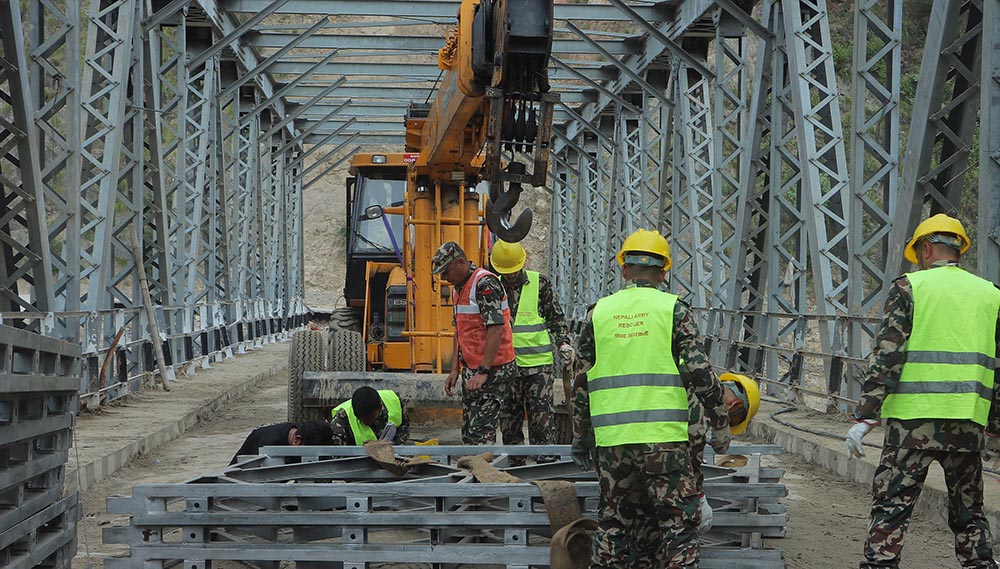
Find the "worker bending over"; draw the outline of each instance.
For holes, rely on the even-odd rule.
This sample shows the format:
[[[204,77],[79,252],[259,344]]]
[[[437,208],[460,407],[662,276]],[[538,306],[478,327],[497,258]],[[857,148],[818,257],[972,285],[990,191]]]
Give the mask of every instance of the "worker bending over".
[[[397,394],[391,390],[377,390],[368,386],[363,386],[356,389],[351,399],[340,404],[331,411],[332,445],[363,445],[366,441],[379,440],[387,440],[399,445],[408,443],[410,431],[410,420]]]
[[[465,445],[491,444],[495,443],[505,385],[516,373],[508,304],[506,296],[496,275],[473,264],[456,242],[446,242],[439,247],[432,260],[432,272],[439,275],[453,286],[455,339],[450,372],[446,379],[445,390],[450,397],[461,376],[463,409],[462,440]]]
[[[554,362],[553,344],[559,346],[560,360],[563,365],[572,365],[574,357],[563,312],[546,277],[535,271],[525,270],[526,252],[519,243],[508,243],[501,240],[494,243],[490,256],[491,266],[500,275],[513,319],[512,338],[516,367],[516,374],[507,384],[500,417],[500,427],[504,445],[519,445],[524,443],[523,422],[527,414],[529,443],[536,445],[556,444],[554,435],[551,367]],[[558,456],[539,456],[538,462],[554,462]],[[523,464],[523,456],[511,460],[513,466]]]
[[[238,456],[249,456],[258,455],[260,447],[269,446],[278,446],[327,445],[331,444],[331,432],[330,425],[324,421],[314,421],[300,424],[291,422],[285,422],[267,425],[256,428],[250,433],[232,459],[229,464],[235,464]]]
[[[700,516],[698,484],[691,467],[688,433],[689,410],[687,396],[690,390],[701,403],[714,434],[710,443],[717,452],[724,453],[730,444],[729,422],[721,385],[708,362],[690,308],[675,295],[657,290],[671,264],[668,242],[660,233],[640,229],[626,238],[617,257],[625,284],[623,289],[596,302],[578,341],[578,358],[586,372],[578,375],[574,385],[574,439],[571,452],[575,463],[588,470],[592,451],[596,456],[600,493],[599,520],[594,542],[591,568],[697,567],[699,558],[698,527]]]
[[[849,456],[865,456],[861,440],[876,424],[879,415],[886,420],[884,446],[873,480],[871,520],[860,568],[899,567],[905,529],[932,462],[940,462],[948,491],[949,526],[955,535],[955,554],[963,568],[994,568],[989,523],[983,513],[983,487],[981,453],[985,445],[995,450],[1000,427],[995,364],[1000,336],[1000,291],[992,284],[957,267],[960,259],[971,243],[960,221],[940,213],[919,224],[904,251],[905,258],[921,270],[896,278],[889,292],[862,392],[846,442]]]
[[[701,403],[693,393],[689,391],[688,396],[689,414],[689,426],[688,433],[690,448],[691,468],[697,482],[697,488],[700,498],[701,517],[699,527],[699,532],[706,532],[711,528],[713,520],[713,512],[704,492],[704,479],[701,467],[704,462],[704,446],[714,435]],[[745,376],[728,372],[720,375],[719,379],[723,388],[723,401],[727,410],[728,420],[731,435],[738,435],[743,433],[759,409],[760,401],[759,387],[755,381]]]

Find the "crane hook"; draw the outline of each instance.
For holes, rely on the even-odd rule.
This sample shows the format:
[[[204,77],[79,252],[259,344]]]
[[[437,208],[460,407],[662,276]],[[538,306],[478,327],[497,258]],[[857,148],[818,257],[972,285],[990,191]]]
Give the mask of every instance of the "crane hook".
[[[510,182],[506,191],[502,189],[502,182],[495,185],[492,181],[490,185],[489,196],[486,203],[486,221],[489,228],[497,237],[506,242],[513,243],[523,240],[530,230],[533,214],[531,209],[527,208],[519,214],[514,222],[510,222],[511,211],[518,201],[522,190],[521,183]]]

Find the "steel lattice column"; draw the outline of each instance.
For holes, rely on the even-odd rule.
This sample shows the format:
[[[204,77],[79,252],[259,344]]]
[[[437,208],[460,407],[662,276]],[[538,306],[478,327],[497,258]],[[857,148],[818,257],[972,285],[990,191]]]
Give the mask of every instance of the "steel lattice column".
[[[154,303],[177,306],[183,301],[183,282],[178,273],[178,228],[181,222],[176,201],[180,184],[179,171],[182,136],[180,131],[183,99],[186,77],[182,61],[185,51],[184,14],[176,13],[147,31],[147,104],[152,105],[147,115],[147,123],[150,167],[147,172],[148,197],[144,214],[146,225],[143,237],[148,262],[152,262],[153,274],[149,281],[151,298]]]
[[[977,231],[978,243],[978,272],[980,276],[994,282],[1000,281],[1000,0],[983,0],[984,18],[982,35],[983,43],[981,83],[982,87],[981,100],[979,179],[979,203]]]
[[[588,129],[575,140],[564,139],[567,154],[572,151],[572,155],[564,155],[563,161],[571,172],[575,171],[579,174],[568,179],[575,182],[574,231],[572,259],[574,258],[573,299],[566,309],[569,318],[583,319],[587,306],[606,294],[608,278],[608,273],[612,271],[606,248],[610,205],[607,189],[610,185],[610,175],[602,166],[599,155],[612,152],[613,142],[599,130],[588,125]]]
[[[548,267],[548,275],[553,283],[560,283],[553,288],[558,301],[567,313],[572,315],[574,306],[581,302],[575,296],[575,287],[571,284],[577,281],[578,276],[574,270],[576,264],[574,254],[579,234],[574,224],[577,208],[576,196],[579,180],[578,158],[572,149],[566,148],[563,152],[551,154],[549,186],[552,191],[550,214]]]
[[[851,280],[848,292],[849,313],[856,316],[876,316],[880,309],[882,283],[895,277],[895,268],[887,264],[889,252],[894,245],[890,238],[898,191],[899,165],[901,40],[903,2],[899,0],[867,0],[855,3],[852,107],[850,265]],[[847,352],[854,357],[864,357],[869,353],[875,329],[856,321],[851,325]],[[860,383],[848,382],[844,396],[855,399],[860,395]],[[832,391],[841,391],[840,386],[830,385]]]
[[[729,284],[737,277],[733,261],[735,251],[742,246],[737,229],[739,205],[745,195],[740,184],[742,168],[748,149],[744,144],[748,108],[746,46],[746,29],[730,18],[727,12],[720,8],[715,40],[715,68],[716,82],[712,93],[713,151],[714,168],[712,174],[713,213],[712,232],[713,269],[712,274],[713,308],[726,308],[733,304],[729,296],[734,293]],[[724,334],[726,327],[722,324],[728,321],[727,317],[713,310],[704,331],[708,334]],[[722,343],[713,343],[713,360],[720,362]]]
[[[784,0],[783,7],[787,60],[798,143],[801,174],[802,213],[808,232],[810,261],[817,314],[830,316],[847,311],[848,261],[848,175],[835,69],[834,68],[826,0]],[[820,322],[820,336],[823,349],[829,354],[832,344],[832,323]]]
[[[923,216],[924,204],[930,202],[930,214],[943,213],[958,215],[966,169],[969,163],[972,140],[980,97],[980,57],[983,27],[982,0],[957,1],[936,0],[932,8],[914,104],[900,187],[897,220],[893,225],[888,266],[906,271],[910,265],[902,261],[902,249],[913,229]],[[882,289],[886,292],[893,281],[885,280]]]
[[[212,101],[215,97],[217,75],[215,58],[210,58],[204,65],[196,69],[188,69],[185,112],[184,116],[183,159],[184,163],[183,190],[183,242],[186,288],[185,303],[190,306],[207,298],[213,287],[212,278],[208,265],[209,256],[206,240],[208,233],[209,218],[215,213],[209,211],[213,190],[209,173],[209,165],[211,134]],[[188,52],[190,57],[195,57],[201,50],[192,48],[189,37]]]
[[[810,311],[807,284],[808,236],[805,217],[814,215],[814,211],[806,210],[803,195],[802,168],[805,162],[801,157],[800,134],[796,127],[794,102],[796,85],[795,69],[788,56],[793,32],[783,25],[782,14],[783,5],[776,2],[772,6],[771,30],[775,33],[775,45],[771,67],[770,145],[768,163],[768,181],[770,186],[766,210],[768,217],[765,257],[766,298],[763,307],[761,343],[802,349],[805,345],[805,329],[792,322],[781,322],[773,313],[804,314]],[[766,365],[766,375],[778,378],[778,354],[770,350]]]
[[[80,6],[77,0],[51,0],[46,2],[32,2],[28,4],[30,27],[29,33],[31,58],[29,72],[38,146],[41,150],[40,161],[40,179],[45,192],[45,208],[48,216],[47,225],[53,275],[53,296],[57,310],[76,311],[80,309],[80,283],[79,278],[80,248],[79,188],[80,180]],[[57,331],[65,340],[74,341],[79,340],[79,326],[72,323]]]
[[[725,336],[729,341],[725,354],[725,368],[739,369],[758,374],[764,370],[763,351],[754,347],[763,344],[768,331],[768,323],[764,313],[769,303],[768,266],[776,261],[771,255],[773,245],[770,240],[771,166],[771,139],[774,135],[772,107],[779,104],[775,99],[777,92],[772,82],[774,62],[783,62],[783,58],[774,54],[777,29],[777,7],[774,2],[764,2],[761,21],[771,35],[760,38],[753,78],[754,91],[750,105],[750,115],[753,119],[744,138],[742,154],[746,157],[741,164],[739,178],[743,191],[738,203],[735,228],[740,246],[734,249],[731,264],[735,277],[730,284],[730,292],[725,306],[729,320]]]
[[[45,193],[42,180],[40,151],[31,98],[23,30],[18,2],[6,2],[0,9],[0,43],[3,51],[0,61],[0,166],[0,198],[5,206],[0,226],[0,311],[50,311],[54,309],[53,274],[45,212]],[[24,326],[39,332],[40,328],[38,321],[27,321]]]
[[[713,287],[713,212],[714,208],[712,180],[715,169],[714,156],[711,88],[708,80],[692,68],[681,65],[677,71],[676,110],[675,163],[674,194],[671,232],[676,249],[683,254],[671,270],[677,278],[671,280],[671,286],[682,285],[674,291],[687,298],[692,305],[699,308],[715,306],[717,301]],[[700,323],[703,330],[707,322],[706,312],[699,311]]]
[[[111,307],[115,295],[113,289],[124,273],[115,272],[115,259],[131,259],[131,252],[116,235],[117,230],[128,227],[130,220],[120,221],[117,216],[119,209],[132,213],[130,197],[119,193],[119,181],[123,161],[123,148],[130,81],[129,71],[132,64],[138,4],[135,0],[92,0],[87,33],[86,65],[84,69],[82,103],[84,111],[83,123],[81,197],[81,281],[86,281],[86,309],[92,311]],[[125,204],[119,208],[119,198],[124,198]]]

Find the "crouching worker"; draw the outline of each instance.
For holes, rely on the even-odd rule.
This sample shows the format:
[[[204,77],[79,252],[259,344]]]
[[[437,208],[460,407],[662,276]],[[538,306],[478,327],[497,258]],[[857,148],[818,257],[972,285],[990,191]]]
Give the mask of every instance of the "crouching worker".
[[[351,399],[342,403],[333,409],[330,426],[332,431],[332,444],[349,446],[360,445],[373,440],[387,440],[397,445],[405,444],[409,441],[410,421],[397,394],[390,390],[376,390],[368,386],[362,386],[355,391]]]
[[[695,476],[700,499],[701,518],[698,531],[705,533],[711,528],[713,521],[713,511],[704,493],[704,479],[701,467],[704,461],[704,448],[714,435],[700,401],[689,392],[688,398],[689,408],[689,438],[691,465],[692,472]],[[757,382],[746,376],[727,372],[720,375],[719,379],[723,388],[723,401],[727,411],[731,436],[739,435],[743,433],[759,409],[760,403],[760,394]]]
[[[285,422],[262,426],[255,429],[249,434],[229,464],[235,464],[239,455],[258,455],[260,447],[269,446],[304,446],[327,445],[331,444],[331,431],[329,423],[322,421],[314,421],[300,424],[289,422]]]

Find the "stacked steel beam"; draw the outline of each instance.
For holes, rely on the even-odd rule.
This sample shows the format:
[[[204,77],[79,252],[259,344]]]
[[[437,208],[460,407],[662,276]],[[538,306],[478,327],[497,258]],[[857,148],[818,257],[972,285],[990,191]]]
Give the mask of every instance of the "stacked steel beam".
[[[80,347],[19,329],[0,326],[0,567],[7,569],[42,567],[57,569],[69,567],[76,550],[76,524],[80,517],[77,493],[63,497],[64,468],[72,441],[72,429],[78,405],[78,390],[80,383]]]
[[[108,498],[108,513],[131,516],[130,525],[104,528],[104,542],[130,545],[130,557],[106,560],[107,569],[162,566],[179,561],[193,569],[209,566],[212,561],[238,560],[263,568],[276,568],[281,561],[294,561],[297,568],[329,567],[362,568],[386,565],[391,567],[451,564],[504,566],[510,568],[549,565],[550,520],[541,490],[530,481],[559,480],[571,482],[583,517],[596,517],[599,489],[594,472],[581,472],[569,459],[569,446],[445,447],[396,447],[400,460],[425,455],[431,461],[414,465],[400,476],[383,469],[359,447],[265,447],[261,456],[245,457],[225,471],[181,484],[135,486],[132,496]],[[785,509],[777,500],[786,494],[780,470],[761,466],[761,454],[780,453],[779,447],[734,445],[733,451],[748,456],[747,464],[733,469],[705,465],[706,492],[715,511],[713,531],[703,537],[702,568],[738,567],[775,569],[785,567],[781,550],[765,548],[763,538],[782,537],[786,520]],[[477,480],[470,470],[459,466],[459,458],[490,451],[490,466],[521,481],[499,483]],[[563,460],[548,464],[508,467],[511,457],[517,456],[556,455]]]

